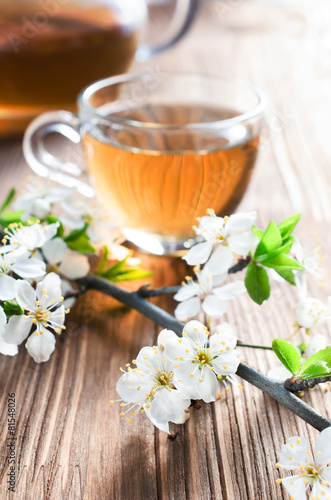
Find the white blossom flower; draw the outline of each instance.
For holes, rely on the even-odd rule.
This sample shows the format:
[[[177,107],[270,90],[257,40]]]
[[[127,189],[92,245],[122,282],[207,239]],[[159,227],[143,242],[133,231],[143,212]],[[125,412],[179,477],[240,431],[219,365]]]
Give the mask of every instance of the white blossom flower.
[[[60,216],[60,219],[62,223],[72,229],[79,229],[83,228],[85,224],[88,224],[86,234],[93,243],[97,243],[106,238],[110,230],[115,228],[106,211],[95,198],[87,198],[80,195],[73,197],[71,196],[65,199],[62,203],[62,207],[66,213]]]
[[[302,362],[303,364],[306,360],[308,358],[319,351],[325,349],[327,346],[327,340],[325,336],[320,334],[316,334],[310,341],[302,356]],[[284,365],[280,365],[274,368],[273,368],[268,371],[268,377],[277,382],[283,382],[288,378],[292,377],[292,373],[286,369]],[[298,348],[299,353],[301,353]]]
[[[18,280],[16,283],[16,300],[20,307],[24,310],[24,314],[19,316],[15,315],[10,318],[5,328],[4,338],[5,342],[16,345],[20,345],[27,337],[26,347],[29,353],[37,363],[48,361],[55,348],[55,337],[48,328],[50,328],[57,333],[61,333],[64,328],[64,322],[66,312],[64,306],[60,304],[63,302],[60,277],[54,273],[49,273],[43,280],[37,284],[36,290],[26,281]]]
[[[8,228],[5,228],[5,235],[3,240],[4,246],[0,248],[0,253],[5,253],[20,248],[24,248],[32,253],[35,249],[43,247],[44,244],[56,235],[59,224],[58,222],[51,224],[42,226],[40,223],[35,223],[25,226],[20,223],[16,223],[10,224]]]
[[[23,211],[21,219],[22,221],[27,220],[32,216],[42,220],[51,212],[53,204],[64,200],[72,191],[67,188],[61,188],[53,186],[48,186],[44,179],[43,181],[37,178],[33,178],[28,180],[27,184],[24,187],[23,193],[14,201],[13,206],[14,210]]]
[[[56,266],[56,271],[63,276],[71,280],[79,279],[84,277],[89,273],[90,267],[87,256],[70,250],[65,242],[62,238],[54,238],[46,242],[42,249],[43,254],[49,265]]]
[[[139,353],[137,359],[132,362],[137,366],[132,369],[127,364],[128,370],[122,375],[117,384],[116,388],[122,402],[121,407],[130,406],[127,410],[121,413],[122,418],[125,414],[129,413],[128,423],[132,422],[130,417],[143,410],[155,426],[169,433],[169,422],[183,421],[183,411],[189,407],[190,403],[190,399],[183,396],[176,388],[174,384],[174,363],[166,359],[158,342],[158,346],[142,348]],[[162,331],[159,337],[163,335]]]
[[[6,343],[3,337],[7,320],[6,316],[2,307],[0,307],[0,353],[4,355],[8,355],[13,356],[17,354],[18,350],[17,346],[10,344]]]
[[[175,316],[180,321],[185,321],[198,315],[202,309],[206,315],[212,318],[219,318],[226,313],[228,306],[228,300],[235,298],[246,292],[246,289],[243,281],[238,280],[232,283],[229,283],[223,286],[219,286],[226,280],[228,274],[218,275],[212,275],[206,265],[202,271],[199,266],[195,266],[194,271],[199,281],[194,281],[188,276],[187,283],[183,285],[174,297],[180,303],[175,310]]]
[[[46,267],[44,263],[35,258],[29,258],[30,254],[27,250],[21,247],[17,250],[13,250],[5,254],[0,254],[0,300],[4,301],[15,299],[15,289],[16,279],[10,274],[14,273],[21,278],[32,279],[40,279],[45,275]]]
[[[295,237],[291,250],[291,252],[298,262],[300,264],[305,267],[305,271],[297,271],[296,274],[307,272],[308,273],[315,277],[316,280],[321,283],[325,280],[324,271],[322,264],[321,247],[319,244],[317,246],[318,238],[314,243],[310,242],[304,245],[303,246],[298,238],[299,237]]]
[[[305,500],[308,492],[310,500],[331,500],[331,426],[321,432],[316,441],[314,456],[306,439],[299,436],[290,438],[285,445],[282,445],[279,462],[276,467],[281,467],[287,470],[298,470],[298,474],[281,479],[277,479],[277,483],[282,483],[285,488],[293,500]]]
[[[301,298],[297,304],[295,310],[295,316],[298,326],[309,330],[314,327],[322,326],[327,318],[326,313],[326,308],[322,301],[318,299],[311,297]]]
[[[234,255],[241,256],[247,255],[250,250],[257,244],[258,238],[252,233],[251,228],[256,219],[256,212],[234,214],[229,217],[217,217],[212,209],[207,211],[208,215],[199,219],[199,226],[195,228],[196,234],[203,237],[206,241],[194,245],[183,258],[190,265],[205,264],[208,260],[208,269],[214,274],[223,274],[228,270],[232,263]],[[211,252],[216,248],[214,252]]]
[[[236,371],[240,362],[234,351],[237,341],[236,337],[231,326],[227,323],[223,323],[217,326],[214,333],[209,337],[208,329],[202,325],[199,321],[193,320],[185,325],[182,338],[178,337],[173,331],[165,330],[160,334],[159,342],[164,348],[164,354],[167,359],[174,363],[175,384],[182,393],[193,399],[201,399],[207,403],[215,400],[215,396],[218,391],[218,381],[224,377],[233,375]]]

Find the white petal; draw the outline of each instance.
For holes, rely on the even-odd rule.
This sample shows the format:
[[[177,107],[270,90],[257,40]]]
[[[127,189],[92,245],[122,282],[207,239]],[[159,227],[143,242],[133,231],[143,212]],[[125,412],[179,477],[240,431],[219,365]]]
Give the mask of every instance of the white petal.
[[[308,358],[316,353],[321,350],[325,349],[327,346],[327,340],[325,336],[320,334],[315,334],[311,339],[305,351],[305,354],[307,358]]]
[[[330,461],[331,457],[331,427],[328,427],[321,432],[317,438],[315,444],[315,458],[317,463],[322,464],[327,464],[331,463]]]
[[[59,222],[55,222],[57,223],[50,224],[46,226],[43,226],[42,228],[44,235],[44,243],[46,242],[55,236],[57,232],[59,225],[60,225]]]
[[[200,243],[199,243],[193,246],[183,258],[189,265],[193,265],[204,264],[208,259],[211,253],[213,247],[213,243],[208,241]]]
[[[193,284],[186,284],[182,286],[179,290],[174,296],[175,300],[180,302],[191,298],[197,295],[197,287],[195,283],[191,283]]]
[[[289,470],[297,469],[301,466],[306,466],[308,459],[312,460],[310,448],[305,438],[297,436],[289,438],[286,444],[282,445],[281,450],[279,461],[280,464],[284,469]]]
[[[192,344],[188,339],[184,338],[180,338],[173,332],[169,332],[172,333],[168,335],[166,340],[164,343],[164,353],[165,357],[174,362],[175,361],[181,357],[187,358],[187,353],[185,349],[192,350]],[[164,341],[164,336],[161,340]]]
[[[153,349],[152,347],[143,347],[137,356],[136,361],[137,366],[142,372],[148,376],[158,371],[167,371],[167,361],[163,361],[166,359],[162,352],[157,349]]]
[[[2,307],[0,305],[0,334],[2,334],[4,326],[6,325],[7,320],[6,315]]]
[[[234,352],[229,352],[229,354],[222,354],[218,357],[212,361],[213,366],[215,371],[218,375],[230,375],[236,373],[239,365],[240,361]]]
[[[234,253],[240,256],[246,256],[250,250],[258,244],[259,240],[252,232],[247,232],[241,234],[228,237],[227,241],[230,248]]]
[[[199,399],[202,399],[204,402],[209,403],[215,401],[216,394],[218,387],[218,382],[216,377],[214,373],[207,367],[202,370],[202,373],[199,380],[197,386],[197,391],[199,395]],[[200,381],[202,378],[202,382]]]
[[[56,341],[54,336],[51,332],[46,329],[44,329],[42,334],[33,333],[28,339],[26,343],[26,348],[33,359],[37,363],[45,362],[48,361],[55,348]]]
[[[210,258],[205,267],[205,269],[207,268],[210,273],[217,275],[223,274],[227,272],[231,265],[233,260],[233,254],[231,250],[227,247],[223,245],[219,245],[216,249],[212,254]]]
[[[169,434],[170,434],[169,425],[169,423],[163,424],[161,424],[154,419],[151,415],[150,410],[150,408],[148,408],[144,407],[144,410],[145,414],[154,426],[163,431]]]
[[[36,306],[36,296],[35,291],[30,284],[26,281],[20,280],[16,280],[16,299],[21,308],[25,310],[33,311]]]
[[[62,289],[60,276],[55,273],[50,273],[46,275],[43,281],[38,283],[36,292],[37,294],[38,300],[42,301],[46,306],[51,304],[51,301],[58,302],[62,294]],[[45,301],[44,296],[45,295],[48,297]],[[43,292],[43,290],[46,290],[45,294]]]
[[[13,344],[9,344],[5,342],[2,335],[0,333],[0,353],[4,355],[15,356],[18,352],[18,348],[17,346]]]
[[[184,387],[186,386],[190,387],[191,386],[196,386],[199,382],[200,377],[201,379],[201,371],[196,363],[190,362],[183,363],[179,363],[178,368],[175,369],[176,386],[181,387],[181,383]]]
[[[71,254],[65,256],[62,262],[59,267],[60,274],[71,280],[79,279],[84,277],[89,273],[90,269],[89,262],[87,256],[75,253]]]
[[[322,477],[323,481],[327,481],[331,486],[331,467],[330,465],[325,469],[324,469],[321,475],[322,475]]]
[[[117,382],[116,389],[119,395],[124,401],[132,403],[143,403],[146,398],[146,394],[152,390],[153,386],[153,379],[150,379],[146,376],[142,376],[137,372],[129,371],[131,372],[124,373]]]
[[[269,370],[267,374],[268,377],[276,382],[280,382],[281,383],[292,376],[291,372],[290,372],[286,369],[284,365],[281,365],[276,367]]]
[[[202,304],[202,308],[206,315],[212,318],[219,318],[223,316],[226,312],[228,307],[228,305],[227,301],[223,300],[223,301],[218,298],[214,294],[210,295],[204,300]]]
[[[178,390],[171,390],[170,393],[166,387],[162,389],[157,391],[151,404],[150,410],[150,414],[155,421],[163,425],[169,422],[174,422],[178,419],[181,414],[183,410],[188,408],[190,404],[190,399],[184,399]]]
[[[86,233],[92,243],[97,243],[104,239],[106,237],[108,232],[107,229],[96,225],[97,224],[91,224],[87,229]]]
[[[80,229],[84,227],[85,223],[83,219],[81,218],[70,217],[65,215],[62,215],[60,218],[61,223],[71,228],[72,229]]]
[[[245,281],[238,280],[237,281],[230,283],[227,284],[221,287],[215,288],[214,287],[213,292],[219,299],[224,300],[233,299],[241,295],[246,292],[246,288],[244,282]]]
[[[4,301],[9,300],[11,300],[15,298],[16,288],[16,280],[10,276],[3,274],[0,278],[0,300]]]
[[[200,399],[200,396],[197,389],[198,385],[198,378],[196,384],[194,385],[187,385],[183,384],[182,380],[179,375],[179,377],[175,377],[174,382],[176,387],[182,395],[183,397],[188,399],[191,400],[195,400]],[[182,381],[178,382],[178,379]]]
[[[49,202],[45,199],[36,199],[33,204],[31,214],[38,218],[42,220],[49,214],[51,210],[51,206]]]
[[[31,319],[23,315],[18,316],[12,316],[9,320],[6,326],[3,334],[3,338],[5,342],[10,344],[19,345],[27,338],[31,330],[33,324]]]
[[[183,330],[183,334],[184,338],[187,335],[194,343],[197,342],[201,347],[205,346],[208,339],[208,331],[206,327],[200,322],[196,320],[191,320],[184,326]]]
[[[162,351],[164,350],[167,342],[168,341],[171,339],[179,341],[178,340],[178,336],[172,330],[164,329],[159,333],[157,341],[157,344]]]
[[[304,482],[305,478],[297,475],[293,476],[289,476],[283,479],[282,478],[282,483],[285,488],[289,494],[293,499],[294,500],[305,500],[306,498],[306,489],[307,487]]]
[[[210,346],[212,350],[217,349],[224,349],[224,352],[230,351],[234,350],[237,344],[237,337],[232,326],[226,322],[217,325],[213,330],[212,334],[210,338]]]
[[[241,212],[234,214],[230,216],[226,224],[227,234],[237,232],[249,229],[255,223],[257,215],[256,211],[251,211],[253,212],[245,213]]]
[[[294,277],[296,288],[297,294],[300,301],[304,301],[306,297],[308,292],[308,288],[306,276],[306,272],[304,271],[294,271]]]
[[[325,321],[325,310],[324,305],[319,299],[309,297],[302,301],[299,301],[296,307],[295,311],[295,315],[297,323],[302,327],[308,329],[314,326],[321,326]]]
[[[323,485],[319,482],[314,482],[310,497],[311,500],[313,499],[318,500],[316,499],[323,500],[323,499],[327,500],[331,498],[331,488],[328,487]]]
[[[62,306],[58,308],[54,311],[51,313],[51,317],[49,321],[48,322],[50,326],[54,329],[56,333],[61,333],[62,331],[62,327],[65,321],[65,308],[62,304]]]
[[[201,307],[201,302],[199,298],[198,297],[194,297],[192,298],[184,301],[179,304],[176,308],[174,312],[175,316],[178,321],[184,322],[191,318],[196,316],[199,314]]]
[[[46,267],[45,263],[35,258],[28,258],[30,259],[20,261],[12,265],[12,270],[19,276],[23,278],[30,278],[34,279],[39,278],[45,275],[46,271]]]
[[[63,239],[58,237],[48,241],[44,245],[42,250],[45,257],[47,261],[50,265],[55,265],[61,262],[65,256],[68,250],[68,246],[63,240]]]

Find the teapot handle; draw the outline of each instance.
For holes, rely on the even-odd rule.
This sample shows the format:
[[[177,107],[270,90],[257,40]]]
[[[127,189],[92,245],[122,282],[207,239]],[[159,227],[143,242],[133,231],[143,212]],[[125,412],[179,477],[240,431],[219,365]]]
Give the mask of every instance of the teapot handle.
[[[154,55],[164,51],[176,44],[187,32],[191,26],[197,13],[199,0],[177,0],[174,14],[170,25],[166,33],[164,41],[156,45],[152,45],[144,44],[139,47],[135,58],[140,62],[144,62]]]

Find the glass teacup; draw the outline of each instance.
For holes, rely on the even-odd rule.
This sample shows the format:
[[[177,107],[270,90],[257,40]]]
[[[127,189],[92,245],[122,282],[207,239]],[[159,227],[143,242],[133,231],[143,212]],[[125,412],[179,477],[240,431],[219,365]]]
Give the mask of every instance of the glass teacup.
[[[48,113],[36,119],[27,130],[24,141],[24,152],[27,161],[35,172],[69,186],[74,186],[85,195],[91,196],[95,190],[103,203],[116,210],[118,221],[127,239],[146,251],[157,254],[175,253],[189,247],[194,240],[193,226],[197,218],[205,214],[208,208],[213,208],[216,214],[224,216],[233,212],[241,200],[249,183],[255,163],[266,100],[262,92],[249,84],[229,79],[190,73],[165,73],[117,76],[96,82],[83,91],[78,98],[79,118],[67,112]],[[76,175],[81,173],[76,165],[64,163],[47,152],[43,141],[47,133],[58,131],[75,142],[82,142],[88,171],[90,176],[90,186]]]

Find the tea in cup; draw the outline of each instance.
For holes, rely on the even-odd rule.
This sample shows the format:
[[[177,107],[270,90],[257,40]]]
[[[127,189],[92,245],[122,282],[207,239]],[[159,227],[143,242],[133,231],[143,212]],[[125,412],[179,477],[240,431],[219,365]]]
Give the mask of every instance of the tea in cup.
[[[216,214],[222,216],[232,213],[241,201],[251,178],[258,151],[259,139],[266,100],[261,91],[247,84],[233,80],[197,74],[165,72],[161,74],[129,75],[115,77],[94,83],[81,93],[78,99],[79,119],[67,113],[60,112],[43,115],[30,125],[24,140],[24,151],[27,162],[38,173],[76,188],[88,196],[94,191],[104,204],[116,210],[119,224],[128,240],[147,251],[158,254],[175,253],[187,248],[193,241],[196,218],[205,215],[207,208],[213,208]],[[82,144],[92,185],[87,185],[71,173],[73,167],[53,158],[51,165],[45,156],[42,138],[54,129]]]

